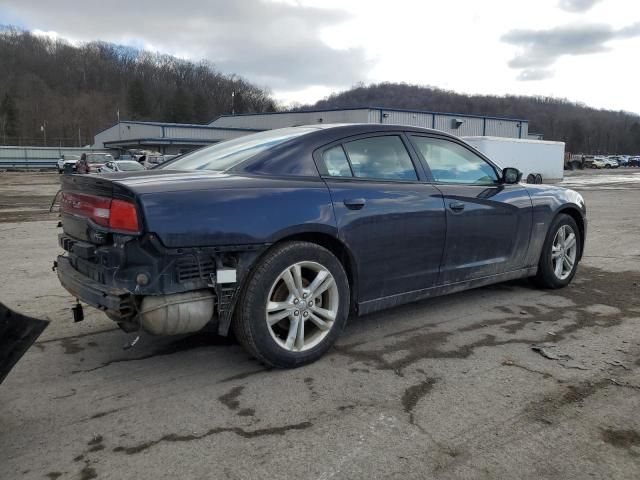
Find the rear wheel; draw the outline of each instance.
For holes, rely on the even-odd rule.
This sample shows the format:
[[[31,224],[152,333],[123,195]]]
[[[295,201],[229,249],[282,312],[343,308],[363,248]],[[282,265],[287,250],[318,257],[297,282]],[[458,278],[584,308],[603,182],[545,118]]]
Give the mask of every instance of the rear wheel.
[[[548,232],[539,261],[538,270],[535,281],[540,287],[555,289],[564,287],[570,283],[576,272],[581,244],[579,230],[575,221],[570,215],[560,214],[554,220]]]
[[[240,298],[234,321],[234,332],[241,344],[254,356],[268,365],[283,368],[297,367],[314,361],[324,354],[335,341],[344,327],[348,316],[350,292],[346,274],[339,260],[325,248],[308,242],[288,242],[275,247],[265,255],[252,273]]]

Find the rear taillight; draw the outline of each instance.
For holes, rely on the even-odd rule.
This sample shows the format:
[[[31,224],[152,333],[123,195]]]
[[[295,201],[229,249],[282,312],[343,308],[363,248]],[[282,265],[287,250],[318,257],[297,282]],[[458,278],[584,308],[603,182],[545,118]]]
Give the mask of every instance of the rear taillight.
[[[114,199],[111,203],[109,222],[110,227],[116,230],[121,230],[135,232],[139,232],[139,225],[137,211],[135,205],[132,203],[125,201]]]
[[[108,198],[85,194],[63,192],[62,197],[61,208],[62,212],[87,218],[99,225],[111,228],[115,230],[136,233],[140,232],[140,224],[136,207],[132,202]]]

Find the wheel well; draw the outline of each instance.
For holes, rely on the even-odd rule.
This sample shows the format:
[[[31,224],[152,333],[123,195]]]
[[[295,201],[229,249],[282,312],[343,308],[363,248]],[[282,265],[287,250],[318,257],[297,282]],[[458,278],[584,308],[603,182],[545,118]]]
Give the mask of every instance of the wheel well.
[[[584,220],[580,212],[575,208],[570,207],[566,207],[559,211],[558,214],[566,214],[572,217],[575,221],[578,226],[581,241],[580,244],[580,248],[578,256],[578,259],[581,259],[583,253],[585,241],[585,229]]]
[[[329,234],[321,233],[299,233],[280,239],[277,243],[289,241],[304,241],[322,246],[328,250],[336,256],[343,266],[347,275],[351,293],[351,311],[355,310],[357,295],[357,271],[355,261],[347,247],[339,240]]]

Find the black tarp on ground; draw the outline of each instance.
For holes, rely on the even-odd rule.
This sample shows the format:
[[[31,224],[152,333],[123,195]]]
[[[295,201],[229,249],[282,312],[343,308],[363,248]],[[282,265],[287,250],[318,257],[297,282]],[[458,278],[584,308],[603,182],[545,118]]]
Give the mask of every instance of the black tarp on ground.
[[[0,302],[0,382],[1,384],[13,367],[40,335],[49,323],[48,321],[36,319],[14,312]]]

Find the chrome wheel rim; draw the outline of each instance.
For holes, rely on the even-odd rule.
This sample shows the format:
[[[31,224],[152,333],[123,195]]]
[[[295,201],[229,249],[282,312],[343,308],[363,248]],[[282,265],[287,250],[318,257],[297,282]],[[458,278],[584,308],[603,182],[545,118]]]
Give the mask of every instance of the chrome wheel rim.
[[[280,347],[288,351],[297,352],[309,350],[316,346],[329,334],[336,320],[339,303],[339,294],[335,280],[327,268],[316,262],[304,261],[293,264],[281,272],[270,288],[267,300],[265,317],[271,336]]]
[[[556,233],[552,246],[552,263],[555,275],[559,280],[564,280],[570,276],[574,268],[577,255],[577,239],[574,230],[568,225],[562,225]]]

